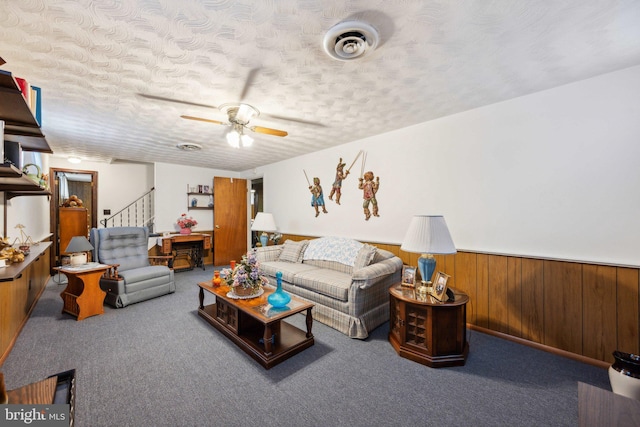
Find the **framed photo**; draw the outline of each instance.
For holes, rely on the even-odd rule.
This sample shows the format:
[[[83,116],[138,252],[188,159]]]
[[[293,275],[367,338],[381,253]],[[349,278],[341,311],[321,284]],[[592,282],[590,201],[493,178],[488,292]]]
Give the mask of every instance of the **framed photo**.
[[[441,272],[437,272],[434,280],[432,283],[432,296],[439,301],[443,301],[447,299],[446,295],[447,283],[450,277],[450,276]]]
[[[402,275],[402,281],[401,286],[415,287],[416,273],[416,267],[414,267],[405,265],[403,266]]]
[[[210,193],[210,186],[208,185],[204,185],[203,188],[203,192],[207,194]]]

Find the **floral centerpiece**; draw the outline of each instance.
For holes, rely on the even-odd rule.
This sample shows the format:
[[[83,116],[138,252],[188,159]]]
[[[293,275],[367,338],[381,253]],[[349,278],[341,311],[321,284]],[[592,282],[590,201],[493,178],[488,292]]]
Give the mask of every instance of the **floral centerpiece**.
[[[234,293],[239,296],[246,296],[258,294],[263,284],[268,284],[268,279],[261,274],[260,267],[255,250],[250,250],[243,256],[241,261],[237,264],[233,270],[229,268],[223,269],[220,275],[231,288]]]
[[[181,235],[182,234],[190,234],[191,232],[191,228],[197,225],[198,224],[196,220],[189,216],[188,217],[186,213],[184,213],[178,218],[177,223],[180,228]]]

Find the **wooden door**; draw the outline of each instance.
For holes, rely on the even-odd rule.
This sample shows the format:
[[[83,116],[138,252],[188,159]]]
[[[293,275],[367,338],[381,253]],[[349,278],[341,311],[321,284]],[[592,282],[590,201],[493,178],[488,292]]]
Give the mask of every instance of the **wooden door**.
[[[59,210],[59,237],[58,254],[66,254],[66,249],[73,236],[88,236],[88,213],[86,208],[69,208],[61,207]]]
[[[214,254],[214,266],[228,265],[230,260],[240,260],[247,250],[247,181],[243,179],[214,177],[214,240],[213,244]]]

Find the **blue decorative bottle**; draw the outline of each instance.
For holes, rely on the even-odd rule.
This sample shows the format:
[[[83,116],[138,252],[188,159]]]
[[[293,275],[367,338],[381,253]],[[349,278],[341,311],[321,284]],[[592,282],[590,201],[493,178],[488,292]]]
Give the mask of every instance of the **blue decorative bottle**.
[[[282,274],[281,270],[276,272],[277,287],[276,291],[269,295],[267,299],[270,305],[275,308],[281,308],[285,307],[291,301],[291,296],[282,289]]]

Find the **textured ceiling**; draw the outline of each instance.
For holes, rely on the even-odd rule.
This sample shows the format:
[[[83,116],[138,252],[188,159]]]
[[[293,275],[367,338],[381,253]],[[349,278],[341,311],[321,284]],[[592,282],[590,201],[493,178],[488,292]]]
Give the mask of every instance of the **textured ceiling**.
[[[74,155],[91,161],[114,161],[163,162],[242,171],[362,138],[639,64],[640,54],[640,1],[574,0],[543,1],[535,0],[357,0],[266,0],[262,1],[190,0],[3,0],[0,4],[0,55],[7,63],[1,67],[43,89],[43,130],[55,155]],[[180,119],[181,114],[225,121],[227,116],[214,107],[242,100],[258,108],[263,113],[250,124],[285,130],[290,134],[280,137],[251,133],[255,140],[251,148],[232,149],[223,138],[228,127]],[[344,62],[331,58],[323,51],[323,37],[334,24],[355,19],[367,22],[381,34],[378,48],[356,61]],[[176,143],[202,144],[201,152],[178,151]],[[160,98],[209,105],[213,108],[166,101]]]

